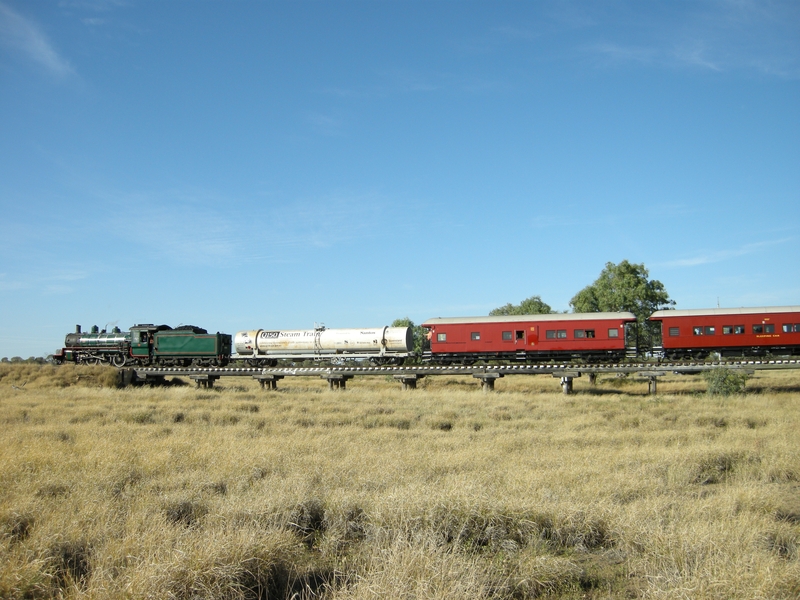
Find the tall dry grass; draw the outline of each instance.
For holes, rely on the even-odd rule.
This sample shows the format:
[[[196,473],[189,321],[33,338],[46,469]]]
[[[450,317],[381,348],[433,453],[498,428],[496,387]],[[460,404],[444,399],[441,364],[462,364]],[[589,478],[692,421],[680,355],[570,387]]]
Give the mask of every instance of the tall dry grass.
[[[261,391],[253,381],[226,379],[214,391],[185,387],[113,389],[98,370],[61,387],[78,374],[41,367],[41,371],[3,372],[0,379],[0,598],[539,598],[796,598],[800,593],[800,460],[798,400],[800,372],[756,373],[745,395],[724,399],[705,396],[703,378],[671,376],[659,383],[659,396],[647,396],[646,383],[606,377],[594,387],[578,378],[573,396],[561,396],[557,381],[547,377],[508,377],[499,381],[493,394],[482,394],[474,379],[429,378],[414,392],[401,392],[397,383],[378,378],[352,380],[347,391],[332,392],[318,379],[283,380],[278,391]]]

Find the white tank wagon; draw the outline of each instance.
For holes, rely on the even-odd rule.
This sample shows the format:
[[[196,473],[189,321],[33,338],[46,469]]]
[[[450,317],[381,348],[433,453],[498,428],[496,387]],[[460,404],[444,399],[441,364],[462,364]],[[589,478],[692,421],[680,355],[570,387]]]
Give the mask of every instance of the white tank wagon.
[[[369,359],[376,364],[402,364],[403,360],[412,354],[414,345],[412,328],[406,327],[387,327],[356,329],[329,329],[321,327],[310,330],[270,330],[262,329],[237,332],[234,338],[234,347],[236,354],[232,359],[245,359],[253,364],[274,365],[278,359],[301,360],[329,360],[334,363],[349,359]]]

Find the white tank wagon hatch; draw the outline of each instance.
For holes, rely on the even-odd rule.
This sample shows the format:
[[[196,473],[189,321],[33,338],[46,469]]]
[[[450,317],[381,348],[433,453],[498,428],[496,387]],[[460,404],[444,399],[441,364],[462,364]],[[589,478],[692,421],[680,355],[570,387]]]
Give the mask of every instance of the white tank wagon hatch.
[[[356,329],[338,329],[321,327],[309,330],[274,330],[262,329],[237,332],[234,338],[234,347],[236,354],[232,359],[246,359],[251,362],[267,360],[290,359],[294,360],[317,359],[329,359],[335,361],[343,359],[371,359],[377,363],[385,364],[392,363],[397,364],[412,354],[414,344],[412,328],[406,327],[387,327]]]

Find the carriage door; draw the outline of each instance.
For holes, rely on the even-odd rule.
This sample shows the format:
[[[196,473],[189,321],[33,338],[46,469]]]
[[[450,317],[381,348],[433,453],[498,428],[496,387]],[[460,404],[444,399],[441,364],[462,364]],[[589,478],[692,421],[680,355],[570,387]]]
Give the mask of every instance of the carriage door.
[[[639,344],[639,324],[634,322],[635,323],[624,323],[624,343],[627,351],[634,354],[637,352]],[[655,323],[659,331],[658,338],[661,338],[660,334],[661,322],[652,322]],[[650,323],[651,331],[656,330]]]
[[[525,330],[515,330],[515,345],[520,346],[520,345],[524,348],[526,344],[525,335]]]

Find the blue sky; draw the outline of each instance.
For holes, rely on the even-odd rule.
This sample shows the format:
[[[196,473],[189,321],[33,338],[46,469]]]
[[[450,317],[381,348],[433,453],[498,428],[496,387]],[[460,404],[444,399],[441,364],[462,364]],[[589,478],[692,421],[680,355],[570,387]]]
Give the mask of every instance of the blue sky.
[[[75,325],[192,324],[229,333],[248,328],[367,327],[387,324],[397,317],[475,316],[536,294],[556,309],[568,309],[571,296],[596,279],[606,262],[643,262],[681,308],[800,304],[800,3],[775,1],[435,2],[252,2],[100,0],[0,1],[0,357],[52,354]]]

